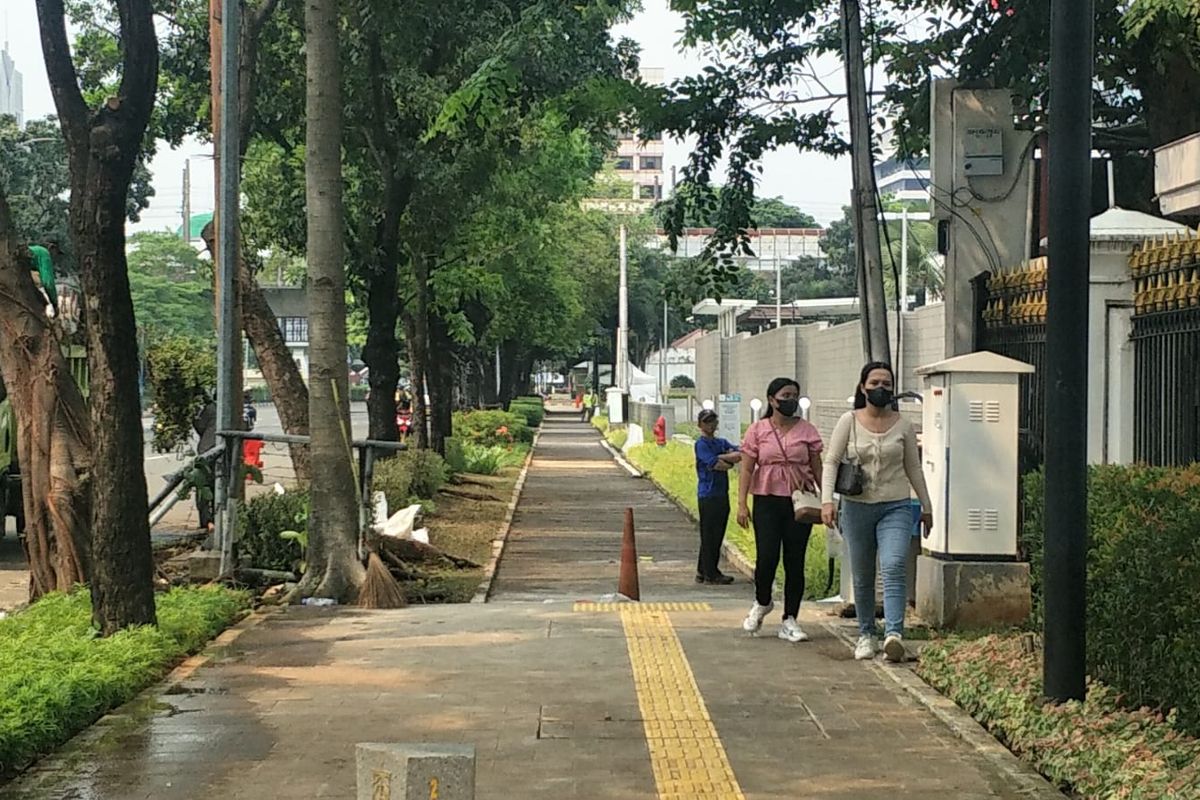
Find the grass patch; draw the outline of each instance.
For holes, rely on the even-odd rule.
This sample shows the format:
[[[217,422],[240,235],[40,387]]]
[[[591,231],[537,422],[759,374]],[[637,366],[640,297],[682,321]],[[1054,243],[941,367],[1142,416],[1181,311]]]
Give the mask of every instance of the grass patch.
[[[471,483],[456,486],[454,495],[440,494],[435,511],[426,517],[431,544],[446,553],[484,565],[490,560],[493,542],[507,513],[507,506],[520,472],[519,466],[509,466],[496,476],[472,476]],[[462,570],[431,570],[422,579],[405,583],[404,589],[410,603],[462,603],[469,602],[483,576],[482,568]]]
[[[1175,800],[1200,799],[1200,740],[1184,734],[1174,711],[1166,715],[1146,709],[1123,710],[1118,693],[1100,682],[1090,682],[1087,700],[1055,706],[1043,704],[1041,646],[1028,635],[993,635],[972,641],[949,639],[932,644],[923,651],[917,673],[932,686],[953,699],[1010,748],[1060,788],[1087,800],[1106,800],[1118,798],[1171,798]]]
[[[652,478],[665,493],[685,508],[694,519],[698,519],[698,505],[694,453],[692,446],[676,441],[669,441],[664,447],[648,444],[633,448],[625,455],[632,463]],[[824,526],[814,526],[806,555],[806,599],[819,600],[830,578]],[[753,529],[743,529],[736,523],[737,489],[737,473],[730,472],[730,495],[731,511],[725,538],[753,562],[755,554]],[[832,586],[836,589],[839,579],[839,565],[835,560]]]
[[[49,595],[26,610],[0,621],[0,774],[10,772],[58,746],[110,710],[126,702],[167,673],[179,659],[197,650],[232,622],[248,605],[248,595],[218,587],[177,588],[157,597],[159,626],[128,629],[107,638],[97,638],[91,626],[90,595],[85,591]]]

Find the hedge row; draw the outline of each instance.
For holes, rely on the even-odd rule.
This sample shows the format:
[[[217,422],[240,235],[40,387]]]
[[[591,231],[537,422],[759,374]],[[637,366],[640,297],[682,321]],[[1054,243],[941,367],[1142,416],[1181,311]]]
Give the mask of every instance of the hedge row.
[[[534,432],[524,414],[494,410],[478,410],[465,412],[456,412],[453,417],[453,428],[456,438],[462,439],[464,443],[469,442],[485,446],[504,445],[519,443],[529,444],[533,441]]]
[[[1176,709],[1180,728],[1200,736],[1200,627],[1196,622],[1200,597],[1200,464],[1185,468],[1160,468],[1140,466],[1092,467],[1089,476],[1089,513],[1087,651],[1089,674],[1119,691],[1128,708]],[[1044,476],[1038,472],[1026,477],[1021,542],[1033,570],[1035,622],[1041,624],[1044,524]]]
[[[511,401],[509,408],[510,413],[523,416],[529,428],[536,428],[541,425],[545,415],[544,401],[539,397],[520,397]]]

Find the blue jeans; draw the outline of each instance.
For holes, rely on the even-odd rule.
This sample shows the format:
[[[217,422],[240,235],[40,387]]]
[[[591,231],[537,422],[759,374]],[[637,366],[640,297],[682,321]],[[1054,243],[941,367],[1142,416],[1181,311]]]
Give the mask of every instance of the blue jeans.
[[[852,572],[856,613],[860,634],[873,636],[875,629],[875,596],[877,555],[882,575],[884,603],[885,634],[902,634],[907,600],[907,558],[913,530],[913,512],[910,500],[875,503],[862,503],[843,498],[839,518],[841,532],[847,544]]]

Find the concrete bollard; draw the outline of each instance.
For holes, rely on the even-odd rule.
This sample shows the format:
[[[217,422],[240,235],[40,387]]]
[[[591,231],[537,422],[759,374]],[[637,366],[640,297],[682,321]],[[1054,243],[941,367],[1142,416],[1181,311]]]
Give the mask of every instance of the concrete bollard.
[[[414,743],[359,743],[356,748],[357,774],[357,800],[475,800],[475,749],[472,745]]]

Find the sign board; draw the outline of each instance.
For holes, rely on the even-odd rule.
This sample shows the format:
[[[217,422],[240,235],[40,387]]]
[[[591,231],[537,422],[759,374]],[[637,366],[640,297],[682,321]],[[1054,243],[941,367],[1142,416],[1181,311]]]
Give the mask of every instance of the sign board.
[[[736,445],[740,444],[741,438],[741,396],[737,394],[719,396],[717,411],[719,419],[716,435],[727,440]]]

